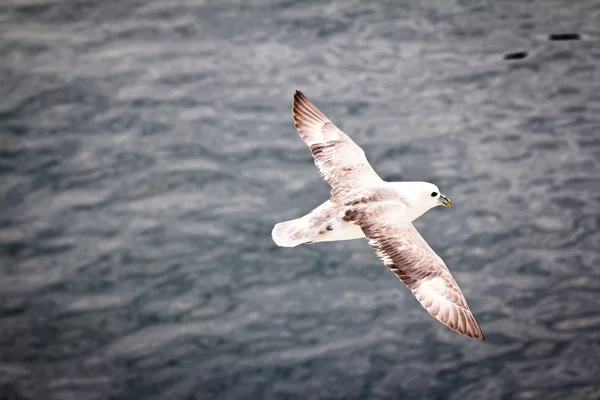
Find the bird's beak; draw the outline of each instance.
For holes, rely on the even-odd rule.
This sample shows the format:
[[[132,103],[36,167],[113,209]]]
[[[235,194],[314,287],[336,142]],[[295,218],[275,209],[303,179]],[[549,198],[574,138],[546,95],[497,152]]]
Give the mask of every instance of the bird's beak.
[[[442,194],[440,194],[438,200],[438,205],[442,205],[446,207],[451,207],[452,203],[452,201],[444,195]]]

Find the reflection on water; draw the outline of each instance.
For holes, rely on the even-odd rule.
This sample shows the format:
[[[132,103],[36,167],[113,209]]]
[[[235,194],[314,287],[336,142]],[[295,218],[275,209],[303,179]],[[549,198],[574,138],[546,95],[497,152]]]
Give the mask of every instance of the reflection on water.
[[[14,0],[0,5],[0,144],[0,397],[4,399],[381,398],[392,399],[594,399],[600,397],[600,299],[600,207],[600,89],[599,4],[593,1],[477,2],[415,2],[171,1],[71,2]],[[362,240],[280,249],[270,241],[273,223],[302,215],[326,199],[329,193],[291,122],[291,96],[300,88],[363,148],[383,179],[431,180],[453,199],[456,207],[431,211],[415,224],[454,273],[487,338],[483,343],[463,338],[433,321]],[[580,33],[580,41],[548,40],[551,34]],[[505,54],[526,52],[525,58],[504,61]]]

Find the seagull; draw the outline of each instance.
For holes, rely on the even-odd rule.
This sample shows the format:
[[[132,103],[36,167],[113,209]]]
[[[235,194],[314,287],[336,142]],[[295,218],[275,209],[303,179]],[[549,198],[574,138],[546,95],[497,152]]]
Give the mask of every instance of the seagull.
[[[311,212],[300,218],[276,224],[272,231],[272,240],[280,247],[291,247],[312,243],[366,238],[381,260],[409,289],[429,314],[454,331],[472,338],[484,340],[483,334],[460,289],[443,260],[435,253],[411,223],[430,209],[440,205],[449,207],[453,204],[434,184],[426,182],[387,182],[381,179],[368,162],[364,152],[354,141],[337,127],[300,91],[296,91],[293,100],[293,115],[295,126],[300,136],[310,149],[316,165],[325,181],[331,186],[330,198]]]

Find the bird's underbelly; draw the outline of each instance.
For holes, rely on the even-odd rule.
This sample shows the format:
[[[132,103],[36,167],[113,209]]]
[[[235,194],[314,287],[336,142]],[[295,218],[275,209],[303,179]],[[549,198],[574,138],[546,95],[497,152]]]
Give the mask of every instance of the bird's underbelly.
[[[350,240],[362,238],[365,238],[365,235],[360,227],[351,223],[343,221],[336,221],[332,223],[334,229],[321,233],[317,239],[313,240],[313,242],[336,241]]]
[[[345,208],[335,205],[328,200],[308,215],[311,220],[311,224],[317,232],[316,236],[311,242],[337,241],[357,239],[366,237],[360,227],[344,220]]]

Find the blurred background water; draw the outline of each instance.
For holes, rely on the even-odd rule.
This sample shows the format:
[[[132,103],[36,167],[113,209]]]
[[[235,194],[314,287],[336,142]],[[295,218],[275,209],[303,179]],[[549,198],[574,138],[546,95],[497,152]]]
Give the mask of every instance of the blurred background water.
[[[0,399],[599,399],[600,393],[600,2],[592,0],[486,1],[106,0],[85,1],[5,0],[0,7]],[[389,180],[427,180],[435,183],[454,201],[454,208],[432,210],[415,225],[452,270],[486,335],[485,343],[464,338],[433,320],[362,240],[280,249],[274,245],[269,234],[274,223],[303,215],[328,197],[328,191],[291,122],[291,97],[299,88],[362,147],[380,176]],[[580,41],[548,41],[549,33],[580,32]],[[521,60],[504,60],[504,53],[527,51]]]

